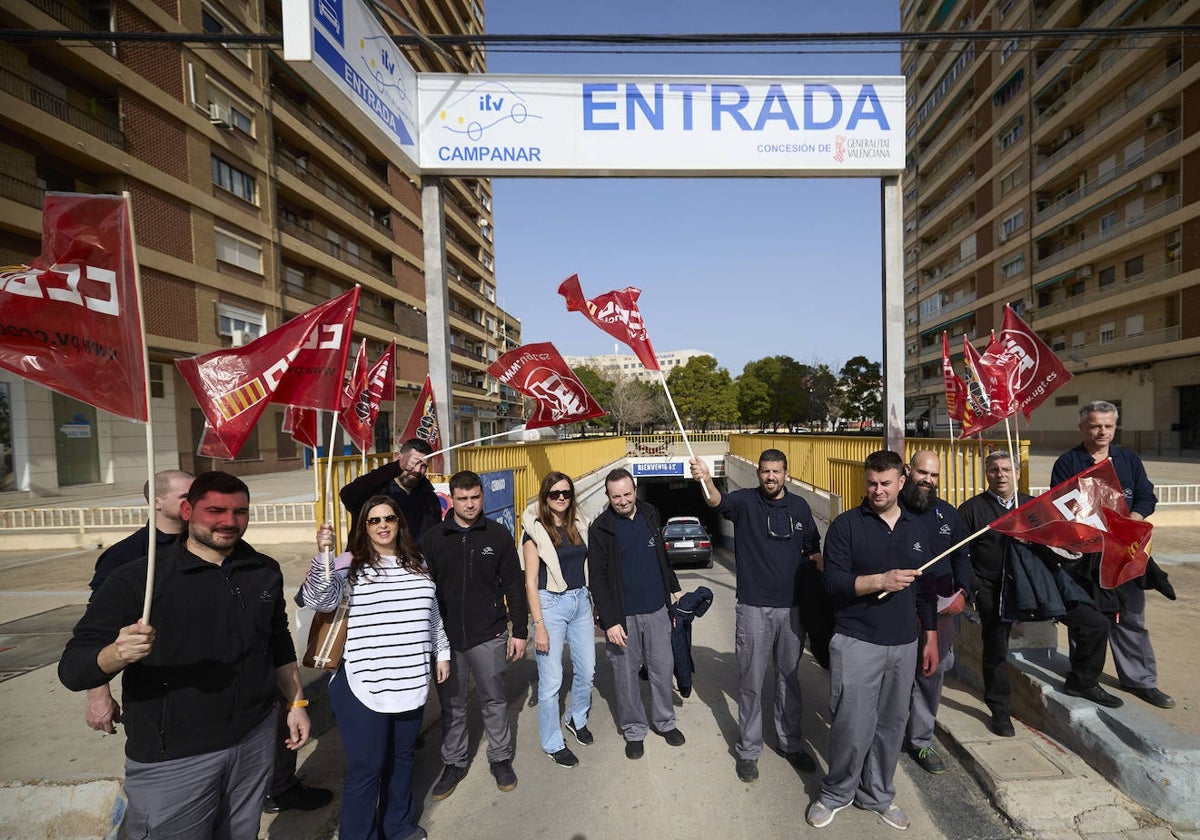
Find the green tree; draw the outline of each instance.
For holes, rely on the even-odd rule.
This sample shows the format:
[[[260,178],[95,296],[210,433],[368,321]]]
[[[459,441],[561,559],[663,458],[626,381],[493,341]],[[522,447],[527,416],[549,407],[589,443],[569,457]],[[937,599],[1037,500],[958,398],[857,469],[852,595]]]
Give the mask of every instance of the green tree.
[[[851,358],[844,364],[839,374],[842,397],[842,412],[844,417],[861,421],[868,420],[882,423],[882,376],[880,362],[870,362],[864,355]]]
[[[669,412],[660,385],[629,378],[614,383],[611,401],[610,414],[615,424],[618,434],[629,434],[641,432],[644,426],[663,421]]]
[[[614,383],[604,378],[594,369],[586,367],[572,368],[572,371],[600,406],[610,413],[613,400]],[[600,429],[611,430],[615,424],[611,416],[605,416],[592,419],[583,423],[576,424],[581,437],[588,426]]]
[[[810,396],[806,420],[824,429],[829,421],[839,416],[838,403],[840,399],[837,376],[827,364],[816,362],[810,369],[807,385],[807,389]]]
[[[776,432],[780,426],[788,427],[805,422],[810,409],[810,396],[807,390],[806,380],[810,369],[789,356],[778,355],[749,362],[744,368],[742,378],[750,377],[765,385],[768,407],[758,420],[761,428],[769,425]]]
[[[736,381],[738,392],[738,409],[742,422],[757,425],[761,431],[767,422],[770,405],[769,390],[768,385],[749,372],[744,372]]]
[[[717,422],[735,423],[738,419],[738,392],[728,371],[719,367],[715,358],[707,354],[690,358],[686,365],[672,369],[667,381],[677,409],[685,424],[706,431],[710,423]]]

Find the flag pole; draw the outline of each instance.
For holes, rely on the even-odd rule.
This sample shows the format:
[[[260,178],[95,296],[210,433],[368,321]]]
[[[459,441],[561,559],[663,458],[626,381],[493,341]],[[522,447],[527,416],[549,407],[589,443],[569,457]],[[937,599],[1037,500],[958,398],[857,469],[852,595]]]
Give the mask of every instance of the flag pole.
[[[335,443],[337,427],[337,413],[330,410],[331,420],[331,427],[327,457],[326,479],[325,486],[325,513],[327,522],[333,523],[332,490],[333,454]],[[326,548],[324,562],[325,579],[327,582],[331,580],[332,548]]]
[[[931,566],[951,554],[964,545],[980,536],[992,528],[988,524],[973,534],[963,539],[916,569],[919,572],[923,572]],[[881,599],[892,593],[887,591],[883,591],[878,594],[877,599]]]
[[[142,613],[139,621],[149,625],[149,615],[153,594],[156,563],[156,528],[154,499],[155,475],[155,452],[152,421],[148,352],[146,339],[141,285],[130,193],[125,190],[122,194],[129,232],[129,240],[135,289],[135,296],[139,326],[141,334],[143,373],[143,384],[146,403],[146,418],[145,425],[149,507],[147,528],[148,532],[147,573]]]
[[[657,371],[669,404],[676,421],[679,428],[691,460],[696,460],[696,457],[687,434],[684,428],[675,404],[668,388],[666,378],[660,366]],[[705,499],[708,500],[710,496],[706,483],[700,482],[701,488]]]
[[[437,456],[461,447],[508,435],[513,434],[515,430],[506,431],[458,443],[448,447],[432,452],[428,455],[421,456],[423,460],[427,461]]]

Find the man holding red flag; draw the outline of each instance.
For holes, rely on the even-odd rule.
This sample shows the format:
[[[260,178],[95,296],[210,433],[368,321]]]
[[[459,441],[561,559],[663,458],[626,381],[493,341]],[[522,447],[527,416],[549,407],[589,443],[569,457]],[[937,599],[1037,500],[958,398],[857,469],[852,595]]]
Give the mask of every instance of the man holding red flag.
[[[432,452],[428,444],[417,437],[405,441],[393,461],[363,475],[343,487],[338,495],[353,519],[349,533],[354,533],[363,504],[374,495],[387,495],[396,500],[403,514],[414,542],[418,541],[427,530],[442,521],[441,503],[430,481],[426,478],[427,458]]]
[[[1094,595],[1100,600],[1100,607],[1110,618],[1110,645],[1121,688],[1150,704],[1167,709],[1175,707],[1175,699],[1158,689],[1156,659],[1145,622],[1145,592],[1140,582],[1131,580],[1112,589],[1100,587],[1101,572],[1099,555],[1087,555],[1092,567],[1089,573]],[[1137,454],[1114,443],[1119,413],[1115,404],[1105,401],[1093,401],[1083,406],[1079,413],[1079,428],[1083,439],[1081,443],[1058,458],[1051,472],[1051,485],[1056,486],[1096,464],[1109,460],[1114,467],[1132,519],[1143,520],[1154,512],[1157,500],[1141,459]]]

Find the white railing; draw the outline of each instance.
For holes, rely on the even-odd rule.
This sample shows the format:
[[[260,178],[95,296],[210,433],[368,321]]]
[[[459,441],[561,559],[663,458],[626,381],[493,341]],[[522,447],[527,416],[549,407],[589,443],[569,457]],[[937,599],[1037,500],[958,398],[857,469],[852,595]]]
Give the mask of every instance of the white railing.
[[[0,530],[49,530],[64,529],[81,530],[122,527],[133,529],[145,524],[148,518],[148,509],[145,505],[124,507],[67,507],[14,509],[0,510]],[[251,504],[250,525],[256,523],[314,523],[314,502],[300,502]]]
[[[1188,505],[1200,504],[1200,485],[1192,484],[1188,485],[1154,485],[1154,492],[1157,499],[1157,506]],[[1046,492],[1050,487],[1030,487],[1030,495],[1036,496]]]

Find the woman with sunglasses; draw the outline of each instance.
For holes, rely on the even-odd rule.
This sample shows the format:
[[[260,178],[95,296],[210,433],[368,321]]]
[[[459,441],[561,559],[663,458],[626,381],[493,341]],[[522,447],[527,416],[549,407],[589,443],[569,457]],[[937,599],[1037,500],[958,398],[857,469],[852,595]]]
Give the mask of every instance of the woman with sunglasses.
[[[594,738],[587,727],[595,665],[595,647],[592,606],[587,587],[587,522],[578,511],[571,477],[556,471],[544,476],[537,499],[522,514],[523,541],[522,550],[528,603],[533,621],[538,679],[539,730],[542,749],[561,767],[575,767],[579,760],[565,744],[559,717],[559,696],[563,673],[562,655],[564,643],[569,644],[573,677],[565,724],[581,745],[591,744]]]
[[[420,732],[432,661],[436,652],[436,679],[441,684],[449,675],[450,649],[436,601],[434,584],[423,560],[413,544],[397,501],[379,494],[365,503],[349,541],[349,550],[334,559],[332,573],[327,581],[324,553],[315,556],[303,586],[304,603],[321,612],[336,609],[348,587],[350,602],[344,658],[329,684],[328,693],[345,748],[346,766],[338,836],[344,840],[406,840],[426,837],[425,830],[415,824],[411,783],[415,742]],[[317,533],[318,548],[322,553],[334,545],[333,526],[324,522]]]

